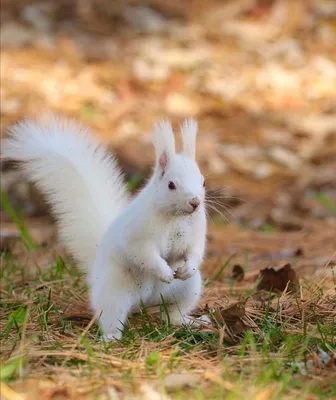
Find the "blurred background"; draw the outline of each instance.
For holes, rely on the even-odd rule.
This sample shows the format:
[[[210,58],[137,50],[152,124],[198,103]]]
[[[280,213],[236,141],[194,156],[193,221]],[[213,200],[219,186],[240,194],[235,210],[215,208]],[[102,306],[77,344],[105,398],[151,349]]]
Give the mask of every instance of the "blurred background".
[[[334,252],[336,181],[336,2],[332,0],[168,0],[109,0],[2,0],[1,21],[1,135],[12,124],[24,117],[37,115],[44,111],[60,112],[78,119],[93,129],[117,154],[130,182],[131,189],[135,189],[148,174],[154,158],[150,137],[151,126],[158,117],[169,117],[177,128],[184,117],[194,116],[199,120],[198,160],[206,176],[209,191],[218,188],[226,194],[218,197],[218,207],[223,216],[212,214],[213,225],[221,229],[216,247],[221,247],[221,240],[226,219],[231,223],[231,238],[238,232],[302,232],[320,237],[319,243]],[[1,187],[8,193],[11,204],[22,210],[33,231],[48,214],[40,195],[7,163],[2,166]],[[2,247],[8,246],[18,237],[8,215],[2,210]],[[44,231],[39,240],[43,242],[52,237]],[[290,244],[294,237],[281,236]]]

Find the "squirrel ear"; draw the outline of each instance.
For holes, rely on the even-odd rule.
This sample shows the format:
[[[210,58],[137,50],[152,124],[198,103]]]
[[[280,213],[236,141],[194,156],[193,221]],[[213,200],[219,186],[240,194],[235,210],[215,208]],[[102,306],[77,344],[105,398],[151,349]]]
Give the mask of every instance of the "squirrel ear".
[[[166,152],[163,152],[160,157],[159,159],[158,166],[161,173],[161,176],[163,176],[166,170],[168,163],[168,157]]]
[[[175,140],[172,128],[170,121],[162,120],[154,124],[153,133],[153,143],[155,148],[156,154],[156,160],[157,167],[160,171],[160,175],[163,176],[166,170],[169,165],[173,160],[175,156]]]
[[[191,119],[186,119],[182,124],[180,128],[181,132],[183,147],[183,153],[187,156],[194,160],[195,159],[196,147],[196,139],[198,127],[197,121],[195,119],[189,118]]]

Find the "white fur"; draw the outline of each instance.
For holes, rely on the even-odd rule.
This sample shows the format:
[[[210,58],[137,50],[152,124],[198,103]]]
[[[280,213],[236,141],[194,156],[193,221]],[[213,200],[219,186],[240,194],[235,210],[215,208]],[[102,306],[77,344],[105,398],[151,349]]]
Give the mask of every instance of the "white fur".
[[[186,119],[181,126],[181,132],[183,147],[183,154],[184,154],[194,160],[195,160],[196,148],[196,140],[197,132],[198,128],[197,121],[193,119]]]
[[[90,285],[91,303],[94,310],[102,310],[100,324],[107,339],[120,338],[128,314],[139,308],[141,302],[149,306],[160,304],[162,295],[169,308],[170,321],[175,325],[191,321],[188,313],[197,305],[202,289],[202,281],[199,268],[204,256],[206,229],[203,178],[192,156],[193,151],[176,155],[173,133],[169,122],[162,122],[154,126],[154,139],[157,163],[152,177],[144,189],[130,203],[119,170],[114,159],[108,156],[105,148],[75,124],[66,120],[53,119],[49,124],[40,126],[28,121],[12,128],[12,137],[2,145],[4,157],[24,162],[25,173],[32,180],[37,182],[51,204],[58,220],[62,239],[74,254],[83,264],[88,265],[88,280]],[[196,138],[196,132],[193,127],[194,135],[184,134],[184,148],[194,149],[195,143],[186,143],[191,138]],[[199,199],[200,205],[195,211],[188,201]],[[176,190],[168,189],[169,182],[174,182]],[[165,154],[164,163],[160,163],[161,154]]]
[[[154,124],[153,131],[153,143],[156,151],[156,155],[157,167],[159,164],[160,158],[164,153],[166,156],[168,161],[173,159],[175,154],[175,141],[173,133],[172,127],[169,121],[165,120],[161,120]]]
[[[111,223],[128,204],[127,194],[120,171],[115,160],[91,133],[85,128],[68,119],[48,116],[48,119],[39,124],[29,120],[24,121],[14,126],[10,131],[10,137],[2,142],[1,150],[2,158],[21,161],[23,170],[28,179],[36,183],[39,188],[46,196],[58,223],[61,239],[70,251],[80,262],[86,270],[94,260],[99,243]]]

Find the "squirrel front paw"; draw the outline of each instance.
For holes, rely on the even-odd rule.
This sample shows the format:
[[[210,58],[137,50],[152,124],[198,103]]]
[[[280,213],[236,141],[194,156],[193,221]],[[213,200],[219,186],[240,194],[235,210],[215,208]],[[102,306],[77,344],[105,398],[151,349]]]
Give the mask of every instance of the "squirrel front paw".
[[[158,277],[162,282],[169,284],[174,280],[174,271],[169,267],[168,267],[164,269],[161,269],[160,273]]]
[[[197,266],[193,263],[186,261],[183,265],[183,266],[178,268],[175,272],[174,277],[177,278],[175,279],[186,280],[190,278],[195,274],[197,270]]]

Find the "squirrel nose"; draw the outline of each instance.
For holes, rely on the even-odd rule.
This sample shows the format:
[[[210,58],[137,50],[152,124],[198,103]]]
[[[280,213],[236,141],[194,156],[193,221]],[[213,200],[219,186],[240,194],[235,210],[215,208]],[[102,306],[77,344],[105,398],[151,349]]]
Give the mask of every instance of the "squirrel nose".
[[[195,211],[196,209],[199,205],[200,204],[200,200],[196,197],[193,198],[193,199],[189,201],[189,203],[193,208]]]

